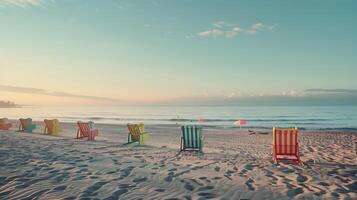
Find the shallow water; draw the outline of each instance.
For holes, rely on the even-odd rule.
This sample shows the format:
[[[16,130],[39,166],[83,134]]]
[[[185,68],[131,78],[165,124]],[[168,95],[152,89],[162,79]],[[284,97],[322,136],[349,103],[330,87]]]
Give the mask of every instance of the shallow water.
[[[117,106],[97,107],[93,106],[79,107],[53,107],[27,106],[20,108],[0,108],[0,116],[15,119],[22,117],[30,117],[36,120],[42,120],[45,118],[57,118],[64,122],[74,122],[80,120],[91,120],[97,123],[124,124],[130,122],[143,122],[147,124],[200,124],[210,126],[214,126],[235,127],[234,121],[241,119],[245,119],[247,123],[243,128],[265,128],[270,129],[274,126],[285,127],[298,127],[301,129],[357,131],[357,106],[306,106],[290,107],[286,106],[260,107],[218,106]]]

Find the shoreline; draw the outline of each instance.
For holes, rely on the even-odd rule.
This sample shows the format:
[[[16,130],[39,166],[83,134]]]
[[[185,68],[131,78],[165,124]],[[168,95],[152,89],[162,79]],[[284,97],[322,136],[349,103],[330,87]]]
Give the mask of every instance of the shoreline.
[[[152,126],[155,127],[161,127],[165,128],[170,127],[179,127],[186,124],[193,124],[202,126],[204,128],[212,129],[216,130],[227,129],[232,130],[243,131],[247,131],[251,130],[254,131],[258,131],[271,132],[273,128],[273,127],[251,126],[244,126],[240,127],[232,125],[233,126],[215,125],[209,125],[197,123],[184,123],[170,124],[150,123],[146,124],[145,122],[145,126],[148,127]],[[340,132],[347,133],[353,133],[357,134],[357,128],[350,127],[340,128],[315,128],[317,129],[309,128],[305,128],[297,126],[275,126],[277,127],[286,128],[290,128],[297,127],[299,130],[299,132],[310,132],[325,133],[323,132],[330,133],[336,133]],[[102,123],[94,120],[95,124],[95,125],[104,126],[126,126],[126,123]],[[9,120],[13,125],[12,129],[14,129],[14,127],[18,127],[19,121],[15,119],[9,119]],[[36,120],[32,121],[37,125],[43,126],[43,121]],[[64,122],[60,121],[60,124],[69,124],[76,125],[76,122]],[[137,123],[139,122],[135,121],[131,123]],[[51,118],[45,118],[48,119],[53,119]],[[88,120],[86,121],[90,121],[92,120]]]

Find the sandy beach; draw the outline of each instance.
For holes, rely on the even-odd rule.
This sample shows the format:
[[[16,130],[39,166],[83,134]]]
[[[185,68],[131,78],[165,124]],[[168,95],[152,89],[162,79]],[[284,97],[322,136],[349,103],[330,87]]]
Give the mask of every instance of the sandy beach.
[[[32,134],[16,132],[16,126],[9,131],[0,131],[0,199],[190,199],[357,199],[357,159],[353,141],[357,138],[354,133],[328,132],[299,132],[300,149],[303,165],[288,163],[274,164],[272,159],[271,134],[251,134],[246,130],[204,127],[204,155],[184,153],[178,156],[181,133],[178,125],[154,125],[145,127],[152,135],[147,145],[140,146],[136,144],[125,145],[128,131],[125,125],[108,125],[97,124],[100,134],[95,141],[91,141],[74,139],[77,127],[71,123],[62,123],[63,132],[58,136],[48,136],[43,134],[43,124],[36,121],[38,127]]]

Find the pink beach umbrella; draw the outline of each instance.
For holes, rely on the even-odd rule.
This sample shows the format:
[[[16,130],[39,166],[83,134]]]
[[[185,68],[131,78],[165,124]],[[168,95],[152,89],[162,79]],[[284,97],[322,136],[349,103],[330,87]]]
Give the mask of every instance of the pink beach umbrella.
[[[247,123],[247,121],[242,119],[240,120],[238,120],[234,122],[235,125],[240,127],[240,129],[242,125],[246,125]]]
[[[205,121],[206,120],[202,117],[197,121],[200,123],[204,123]]]

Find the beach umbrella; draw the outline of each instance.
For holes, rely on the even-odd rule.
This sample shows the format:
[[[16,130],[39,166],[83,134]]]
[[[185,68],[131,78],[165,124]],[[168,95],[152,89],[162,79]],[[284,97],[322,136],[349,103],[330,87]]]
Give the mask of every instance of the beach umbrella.
[[[234,122],[235,125],[240,127],[240,129],[242,125],[246,125],[247,123],[247,121],[243,119],[241,119]]]

